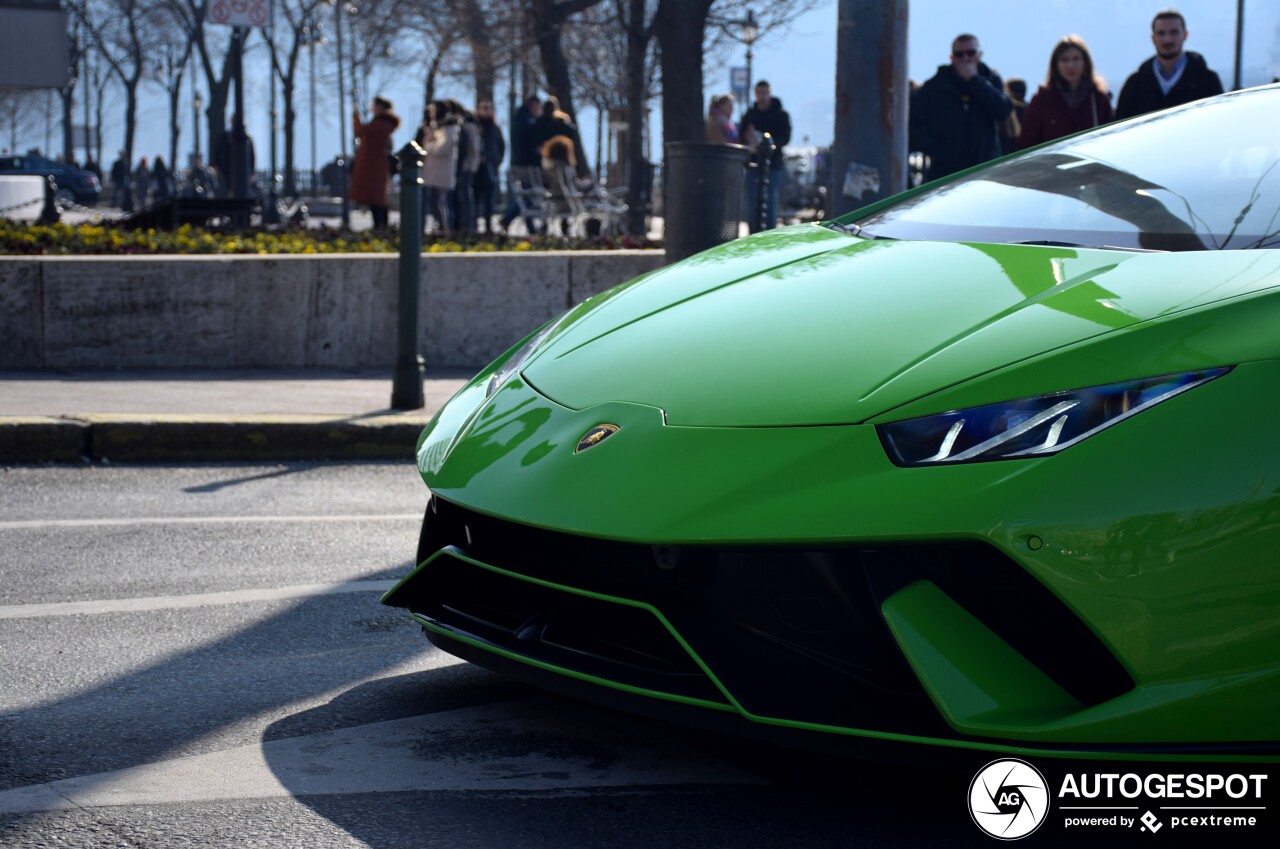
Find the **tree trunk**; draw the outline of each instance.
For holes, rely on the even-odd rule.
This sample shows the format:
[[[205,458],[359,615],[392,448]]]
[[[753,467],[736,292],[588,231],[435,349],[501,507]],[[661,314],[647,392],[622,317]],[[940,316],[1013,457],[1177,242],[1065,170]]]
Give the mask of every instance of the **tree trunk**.
[[[205,162],[213,163],[213,155],[227,129],[227,120],[226,109],[230,93],[231,73],[231,49],[224,55],[220,77],[216,74],[201,31],[196,41],[205,75],[208,92],[208,104],[205,111],[207,122],[208,154]],[[224,182],[223,190],[226,190],[226,175],[219,175]]]
[[[562,26],[569,17],[594,5],[601,0],[531,0],[530,17],[548,92],[556,97],[562,109],[575,125],[579,124],[573,102],[569,65],[562,48]],[[589,176],[591,171],[584,149],[578,163],[577,172],[580,176]]]
[[[288,197],[296,197],[298,194],[295,177],[295,146],[296,134],[295,130],[296,114],[294,107],[295,79],[291,72],[282,83],[282,91],[284,102],[284,166],[285,170],[284,187],[284,194]]]
[[[73,133],[73,117],[75,81],[59,91],[63,108],[63,140],[64,160],[69,163],[75,160],[75,151]]]
[[[126,97],[126,106],[124,136],[124,158],[128,171],[125,182],[125,211],[132,211],[136,209],[132,191],[132,175],[134,167],[134,139],[136,127],[137,97],[138,77],[131,79],[123,80]]]
[[[181,85],[183,75],[180,71],[172,81],[172,87],[169,92],[170,122],[170,138],[168,167],[176,185],[178,176],[181,172],[178,161],[178,146],[180,135],[180,126],[179,105]]]
[[[713,0],[662,0],[655,17],[654,30],[661,51],[663,136],[664,142],[681,141],[702,141],[705,135],[703,97],[703,45],[707,15]]]
[[[490,27],[478,0],[464,0],[461,11],[463,30],[469,46],[472,58],[475,90],[475,102],[494,101],[497,71],[495,66],[490,34]]]
[[[96,149],[97,153],[96,159],[100,167],[105,168],[103,160],[103,112],[106,86],[109,80],[109,75],[103,73],[95,66],[94,71],[94,91],[96,98],[94,109],[94,117],[95,139],[97,143]]]
[[[628,0],[626,24],[627,39],[625,88],[627,129],[624,156],[628,187],[627,199],[628,207],[626,228],[628,233],[642,237],[646,232],[646,211],[647,195],[645,181],[649,176],[643,148],[643,127],[647,90],[645,74],[645,63],[650,36],[645,20],[645,0]]]
[[[907,140],[908,92],[907,63],[908,0],[842,0],[838,3],[836,105],[831,177],[828,193],[829,214],[836,217],[907,189]],[[853,163],[875,172],[874,190],[869,185],[855,197],[843,194],[846,172]]]
[[[565,112],[577,123],[576,112],[573,101],[569,65],[562,48],[562,32],[559,24],[550,24],[545,21],[538,21],[535,37],[548,93],[558,99],[561,109]]]
[[[436,99],[435,94],[436,83],[442,63],[451,45],[445,42],[440,48],[429,64],[425,79],[423,123],[426,119],[426,107]]]

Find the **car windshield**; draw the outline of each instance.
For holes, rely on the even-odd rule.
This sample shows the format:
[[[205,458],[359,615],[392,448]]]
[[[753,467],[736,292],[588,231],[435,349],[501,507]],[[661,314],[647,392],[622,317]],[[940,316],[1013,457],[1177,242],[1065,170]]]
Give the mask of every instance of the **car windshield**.
[[[859,219],[842,219],[841,224],[855,224],[859,235],[892,239],[1054,244],[1167,251],[1280,248],[1280,137],[1275,124],[1280,107],[1280,87],[1268,86],[1162,112],[1058,142],[977,171]]]

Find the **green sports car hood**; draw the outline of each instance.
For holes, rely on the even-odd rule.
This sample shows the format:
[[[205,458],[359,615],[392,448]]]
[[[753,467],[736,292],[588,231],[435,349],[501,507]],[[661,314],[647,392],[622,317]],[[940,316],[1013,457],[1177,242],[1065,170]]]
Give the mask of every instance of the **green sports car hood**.
[[[1144,253],[1023,245],[867,240],[804,224],[732,242],[659,271],[590,301],[545,343],[523,374],[532,387],[564,406],[580,409],[612,400],[660,407],[673,426],[796,426],[862,422],[963,381],[1042,354],[1172,314],[1278,284],[1275,252]],[[1043,391],[1075,388],[1046,386]]]

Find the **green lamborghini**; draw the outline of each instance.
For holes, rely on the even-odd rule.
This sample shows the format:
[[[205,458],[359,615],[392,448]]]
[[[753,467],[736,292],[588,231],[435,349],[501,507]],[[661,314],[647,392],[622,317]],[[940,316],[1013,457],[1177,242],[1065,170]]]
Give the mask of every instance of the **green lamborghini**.
[[[383,601],[407,609],[440,649],[552,689],[642,712],[747,731],[1071,757],[1280,759],[1280,400],[1280,86],[1221,96],[1061,140],[921,187],[826,224],[788,227],[726,244],[593,297],[524,339],[457,393],[420,437],[417,465],[432,494],[413,571]]]

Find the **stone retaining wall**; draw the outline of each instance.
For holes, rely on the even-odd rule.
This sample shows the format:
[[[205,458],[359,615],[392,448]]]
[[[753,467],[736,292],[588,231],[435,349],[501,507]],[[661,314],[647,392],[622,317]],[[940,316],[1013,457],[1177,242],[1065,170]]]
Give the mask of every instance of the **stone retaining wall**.
[[[398,258],[393,255],[327,255],[323,256],[75,257],[0,258],[0,369],[319,367],[351,368],[392,365],[396,352]],[[423,255],[420,313],[425,357],[430,366],[480,368],[540,324],[586,298],[664,264],[662,251],[517,252]]]

